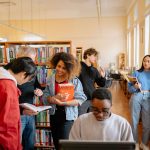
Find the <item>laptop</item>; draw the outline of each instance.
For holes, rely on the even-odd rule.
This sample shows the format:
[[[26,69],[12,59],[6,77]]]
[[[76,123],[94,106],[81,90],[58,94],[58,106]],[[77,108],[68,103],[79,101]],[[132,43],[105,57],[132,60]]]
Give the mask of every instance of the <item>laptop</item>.
[[[75,141],[69,140],[60,140],[59,143],[59,150],[135,150],[135,142],[129,142],[125,141],[117,142],[110,142],[94,141],[90,140],[86,141],[88,140],[79,141],[73,140]]]

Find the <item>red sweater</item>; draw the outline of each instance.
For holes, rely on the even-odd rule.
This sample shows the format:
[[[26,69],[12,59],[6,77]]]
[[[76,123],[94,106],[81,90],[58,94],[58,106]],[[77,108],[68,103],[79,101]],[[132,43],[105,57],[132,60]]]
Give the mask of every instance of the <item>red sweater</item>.
[[[23,149],[21,148],[20,135],[21,137],[20,128],[20,115],[19,106],[19,102],[18,97],[19,99],[20,92],[17,87],[14,81],[9,79],[0,79],[0,149],[15,150],[19,150]]]

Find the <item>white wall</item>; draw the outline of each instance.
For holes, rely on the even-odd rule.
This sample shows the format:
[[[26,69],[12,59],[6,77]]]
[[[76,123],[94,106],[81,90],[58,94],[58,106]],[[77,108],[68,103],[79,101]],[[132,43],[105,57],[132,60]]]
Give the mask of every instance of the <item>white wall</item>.
[[[47,20],[25,21],[11,21],[11,25],[12,25],[22,30],[22,29],[27,31],[37,33],[46,37],[47,38],[42,40],[53,40],[51,41],[58,40],[71,40],[72,42],[72,48],[74,55],[75,53],[75,48],[79,46],[83,47],[83,50],[90,47],[94,47],[95,48],[99,51],[100,55],[99,63],[104,67],[108,66],[109,62],[113,62],[117,63],[118,59],[118,54],[122,52],[126,52],[126,17],[105,17],[100,19],[99,23],[97,18],[91,18],[69,19],[57,19]],[[23,41],[24,37],[24,36],[28,35],[28,33],[20,31],[3,26],[2,30],[8,37],[10,42],[11,41]]]

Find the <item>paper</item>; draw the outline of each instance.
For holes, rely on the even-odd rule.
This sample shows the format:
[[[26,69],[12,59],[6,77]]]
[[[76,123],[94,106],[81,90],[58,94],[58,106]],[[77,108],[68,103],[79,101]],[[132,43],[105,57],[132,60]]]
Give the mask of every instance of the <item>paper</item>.
[[[19,104],[21,107],[32,110],[35,112],[39,112],[52,108],[51,106],[37,106],[27,103],[23,103]]]
[[[124,74],[122,74],[123,76],[127,81],[128,82],[133,84],[138,83],[138,79],[135,77]]]

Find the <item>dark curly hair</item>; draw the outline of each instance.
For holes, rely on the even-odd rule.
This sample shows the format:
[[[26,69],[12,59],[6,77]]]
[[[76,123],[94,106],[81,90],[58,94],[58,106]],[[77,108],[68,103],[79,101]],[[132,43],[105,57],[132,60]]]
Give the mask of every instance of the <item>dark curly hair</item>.
[[[78,76],[80,71],[78,62],[77,61],[73,55],[69,53],[61,52],[59,53],[57,53],[53,55],[50,61],[50,67],[53,69],[55,69],[57,65],[60,60],[64,62],[66,69],[68,73],[69,79],[73,79],[74,77]]]

